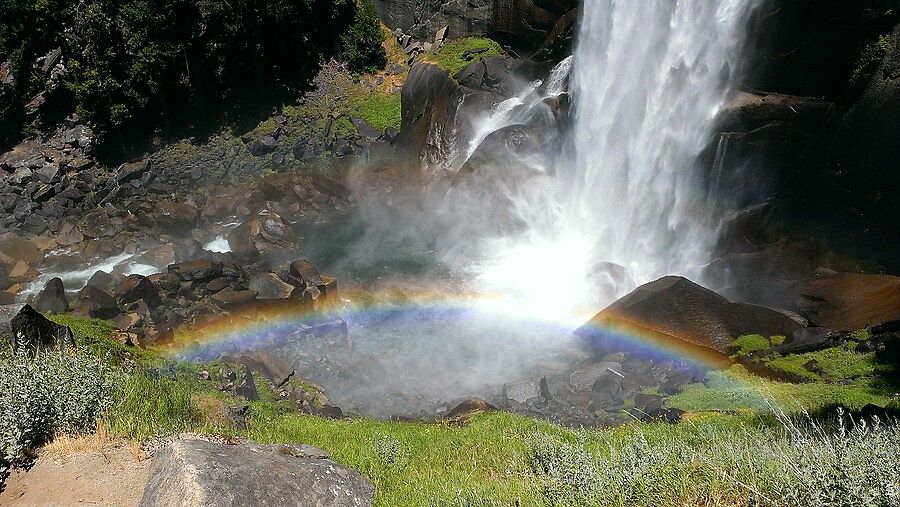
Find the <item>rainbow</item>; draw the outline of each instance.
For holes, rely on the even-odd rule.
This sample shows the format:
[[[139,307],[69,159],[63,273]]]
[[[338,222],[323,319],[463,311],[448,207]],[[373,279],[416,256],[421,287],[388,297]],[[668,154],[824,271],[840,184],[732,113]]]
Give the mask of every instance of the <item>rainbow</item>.
[[[419,319],[463,325],[465,320],[474,316],[494,318],[509,321],[511,333],[515,326],[526,326],[531,330],[546,331],[547,336],[567,336],[573,333],[582,340],[608,349],[633,351],[653,359],[680,362],[687,362],[709,369],[728,367],[732,363],[721,353],[654,331],[650,327],[623,321],[594,322],[591,313],[584,312],[563,321],[556,319],[544,319],[511,311],[515,304],[499,295],[450,293],[439,290],[372,293],[360,291],[342,292],[341,297],[319,302],[313,307],[281,302],[265,304],[259,302],[232,311],[223,317],[202,326],[177,331],[173,341],[157,348],[162,352],[177,358],[211,360],[224,353],[261,348],[279,344],[286,340],[315,339],[336,331],[347,332],[347,323],[364,325],[396,318]],[[571,322],[587,323],[579,326]]]

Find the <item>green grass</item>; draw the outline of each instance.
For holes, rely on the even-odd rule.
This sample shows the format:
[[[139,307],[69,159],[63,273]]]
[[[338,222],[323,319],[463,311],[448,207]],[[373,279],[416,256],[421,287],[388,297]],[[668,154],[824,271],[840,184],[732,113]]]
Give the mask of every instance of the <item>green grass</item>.
[[[746,356],[753,352],[770,348],[770,342],[764,337],[758,334],[749,334],[747,335],[743,335],[732,342],[732,346],[736,349],[736,355],[741,357]]]
[[[379,130],[383,130],[389,127],[399,129],[400,127],[402,112],[401,105],[401,98],[399,93],[390,94],[386,94],[378,92],[372,92],[368,93],[361,93],[354,95],[351,99],[351,103],[352,113],[364,119],[375,128]]]
[[[874,353],[862,354],[856,353],[848,348],[834,347],[825,350],[801,354],[794,354],[769,360],[765,363],[768,368],[779,371],[795,374],[813,381],[823,381],[840,383],[857,379],[861,377],[873,375],[876,371],[877,365]],[[821,371],[821,375],[817,373],[810,371],[804,367],[810,361],[815,361]]]
[[[870,403],[885,406],[892,401],[893,393],[876,379],[862,378],[843,384],[834,384],[822,382],[798,383],[777,382],[758,377],[750,373],[743,366],[737,365],[726,371],[716,371],[708,373],[706,382],[688,385],[682,392],[669,398],[665,404],[670,407],[692,412],[705,411],[734,411],[763,410],[775,407],[789,413],[806,410],[812,412],[839,405],[852,409],[859,409]]]
[[[478,59],[490,56],[496,56],[502,54],[502,48],[497,42],[488,38],[478,37],[469,37],[451,41],[446,43],[436,52],[425,55],[424,59],[433,63],[442,69],[446,71],[452,76]],[[464,58],[464,52],[471,50],[486,49],[472,60],[468,60]]]
[[[82,317],[70,314],[55,314],[47,317],[58,324],[67,326],[72,329],[77,347],[83,347],[91,349],[98,355],[116,361],[121,361],[127,358],[133,360],[140,366],[151,366],[161,364],[163,358],[154,352],[144,349],[125,345],[111,338],[116,326],[111,321]]]

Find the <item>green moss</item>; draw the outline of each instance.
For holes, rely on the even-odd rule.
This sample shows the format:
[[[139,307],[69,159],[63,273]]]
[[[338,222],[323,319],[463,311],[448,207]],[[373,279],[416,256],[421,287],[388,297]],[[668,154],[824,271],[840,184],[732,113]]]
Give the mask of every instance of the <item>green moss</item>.
[[[433,63],[447,72],[452,76],[469,65],[474,61],[478,59],[490,56],[496,56],[502,54],[502,48],[498,43],[488,38],[478,37],[469,37],[451,41],[443,45],[437,52],[427,54],[424,59]],[[479,50],[485,50],[471,59],[466,59],[464,56],[467,51],[476,51]]]
[[[750,334],[746,335],[743,335],[732,342],[732,346],[736,349],[736,355],[742,357],[746,356],[753,352],[768,349],[770,345],[769,341],[764,337],[758,334]]]
[[[871,338],[871,330],[868,328],[862,328],[864,329],[857,330],[850,333],[848,337],[851,340],[858,342],[865,341]]]
[[[774,335],[776,336],[771,336],[769,340],[772,345],[775,346],[780,346],[784,344],[786,340],[786,336],[780,335]]]
[[[354,114],[364,119],[375,128],[379,130],[383,130],[389,127],[399,129],[400,127],[402,113],[401,104],[401,98],[399,93],[394,93],[389,95],[377,92],[371,92],[371,93],[359,94],[354,95],[351,99],[351,107]]]

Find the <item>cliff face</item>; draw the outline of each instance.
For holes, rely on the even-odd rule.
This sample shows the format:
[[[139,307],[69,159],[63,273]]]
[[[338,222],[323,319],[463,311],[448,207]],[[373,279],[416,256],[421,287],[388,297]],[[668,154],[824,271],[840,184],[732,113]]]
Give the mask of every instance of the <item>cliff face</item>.
[[[385,24],[393,29],[398,28],[418,38],[427,38],[443,27],[448,25],[451,38],[470,36],[487,35],[514,45],[520,45],[536,49],[542,45],[560,18],[567,12],[577,7],[578,0],[373,0]]]

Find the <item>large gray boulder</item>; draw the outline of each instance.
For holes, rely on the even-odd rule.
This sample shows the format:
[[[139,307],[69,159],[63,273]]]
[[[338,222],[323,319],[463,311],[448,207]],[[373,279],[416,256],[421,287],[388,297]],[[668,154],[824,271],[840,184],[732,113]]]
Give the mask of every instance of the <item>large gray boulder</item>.
[[[705,354],[712,358],[723,357],[729,353],[733,341],[743,334],[779,335],[788,336],[804,327],[786,314],[766,307],[730,301],[724,297],[683,277],[667,276],[639,287],[599,313],[587,324],[575,332],[580,336],[595,339],[607,338],[606,330],[621,329],[634,331],[653,339],[674,339],[695,352]]]
[[[260,445],[244,441],[224,443],[195,436],[183,436],[165,444],[155,455],[151,464],[148,481],[140,505],[144,507],[261,506],[358,507],[371,506],[375,487],[358,473],[332,462],[323,450],[304,445]]]

